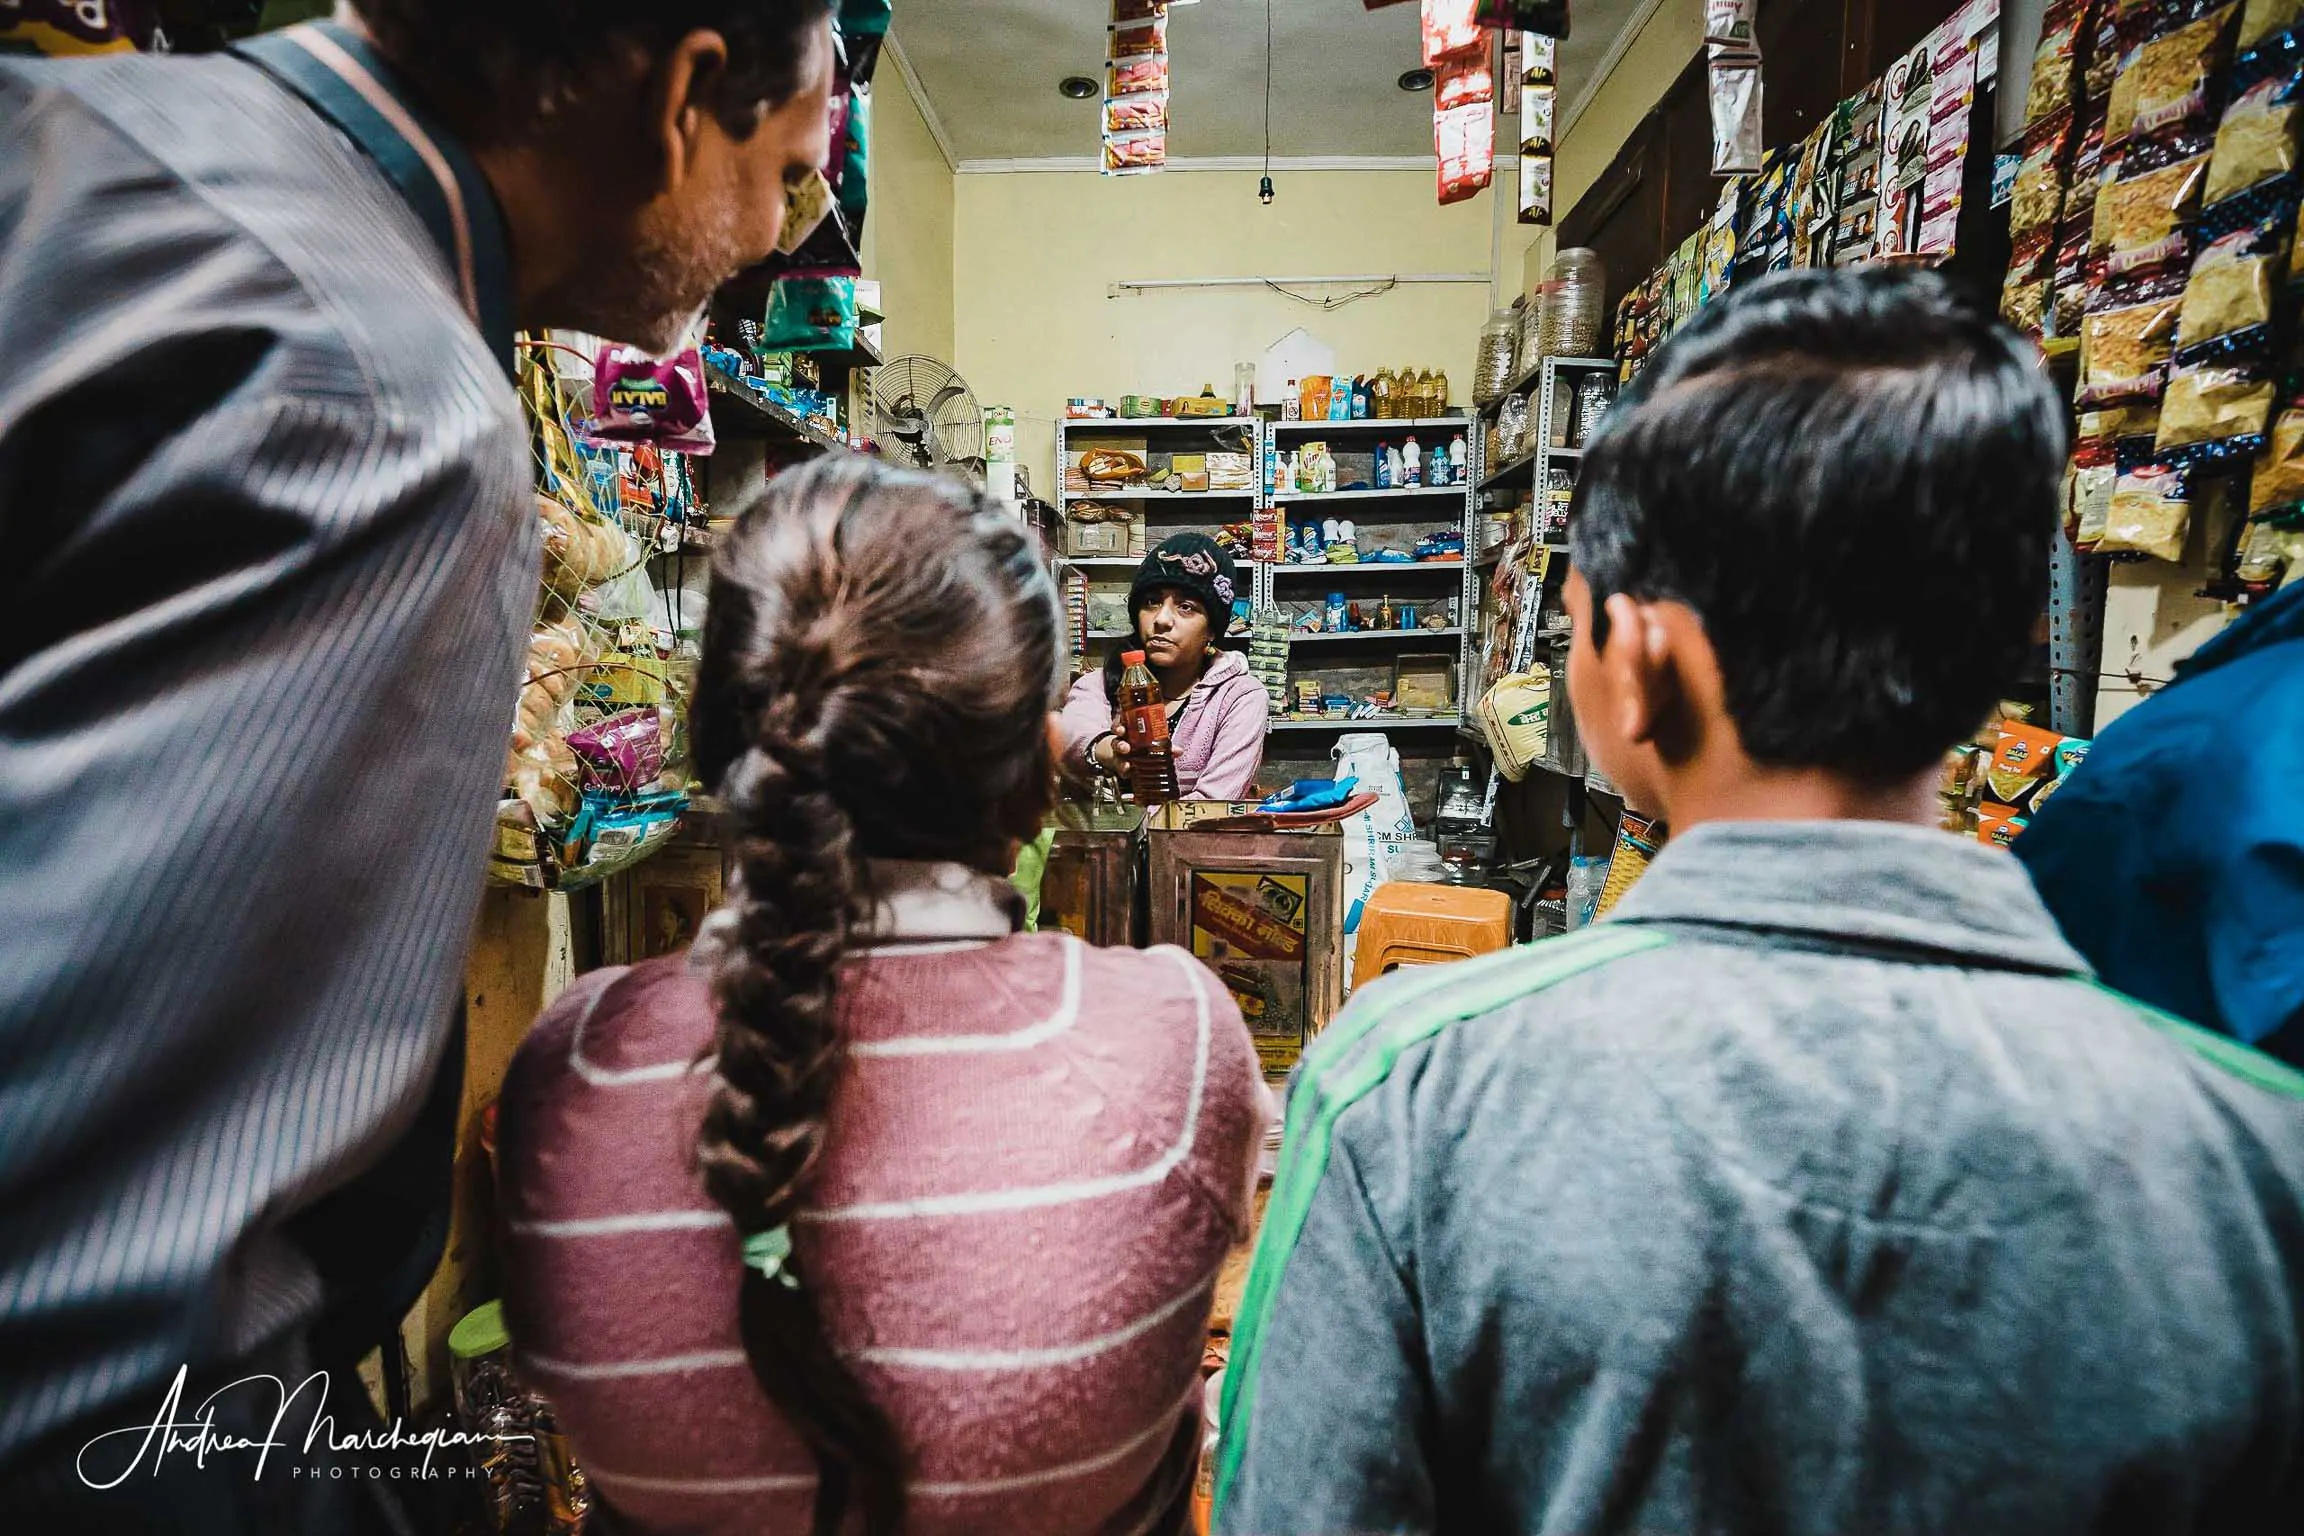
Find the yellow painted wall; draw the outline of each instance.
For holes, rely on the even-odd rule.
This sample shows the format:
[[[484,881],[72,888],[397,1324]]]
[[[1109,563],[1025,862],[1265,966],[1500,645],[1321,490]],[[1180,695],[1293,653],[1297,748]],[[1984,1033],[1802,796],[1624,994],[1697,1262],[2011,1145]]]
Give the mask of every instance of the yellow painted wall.
[[[957,177],[956,260],[958,366],[984,404],[1009,404],[1018,417],[1018,455],[1038,492],[1053,492],[1053,427],[1069,396],[1196,393],[1206,384],[1229,396],[1235,363],[1253,360],[1299,326],[1334,349],[1340,369],[1373,374],[1380,366],[1444,367],[1459,405],[1468,399],[1474,350],[1490,299],[1486,284],[1405,286],[1326,312],[1269,290],[1242,288],[1167,290],[1112,298],[1109,286],[1123,280],[1490,271],[1492,229],[1489,197],[1439,208],[1431,170],[1283,171],[1274,205],[1259,205],[1255,171],[1178,171],[1112,179],[1092,172],[969,172]]]
[[[861,255],[865,276],[880,279],[887,316],[882,348],[888,357],[920,352],[950,361],[954,353],[954,176],[898,69],[886,58],[873,83],[872,198]]]

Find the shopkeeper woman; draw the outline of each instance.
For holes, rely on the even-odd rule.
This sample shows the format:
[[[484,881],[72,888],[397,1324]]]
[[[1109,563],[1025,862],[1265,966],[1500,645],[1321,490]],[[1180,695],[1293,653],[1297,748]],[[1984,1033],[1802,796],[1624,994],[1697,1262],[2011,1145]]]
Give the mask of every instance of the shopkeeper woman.
[[[1270,710],[1268,695],[1240,655],[1219,648],[1230,625],[1238,589],[1236,568],[1230,556],[1209,536],[1190,532],[1173,535],[1144,559],[1129,590],[1135,640],[1115,647],[1102,670],[1080,677],[1068,696],[1062,716],[1067,765],[1077,771],[1124,777],[1127,759],[1117,709],[1123,652],[1141,647],[1168,703],[1170,734],[1180,792],[1185,799],[1234,800],[1247,797],[1261,763]]]

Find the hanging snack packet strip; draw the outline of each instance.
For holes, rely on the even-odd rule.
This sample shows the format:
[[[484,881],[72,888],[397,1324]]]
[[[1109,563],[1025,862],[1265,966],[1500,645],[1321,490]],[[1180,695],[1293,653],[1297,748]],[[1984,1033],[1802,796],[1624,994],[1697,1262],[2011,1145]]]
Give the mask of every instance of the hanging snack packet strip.
[[[1557,39],[1533,33],[1519,34],[1521,70],[1519,184],[1516,204],[1519,223],[1546,226],[1552,222],[1557,96]]]

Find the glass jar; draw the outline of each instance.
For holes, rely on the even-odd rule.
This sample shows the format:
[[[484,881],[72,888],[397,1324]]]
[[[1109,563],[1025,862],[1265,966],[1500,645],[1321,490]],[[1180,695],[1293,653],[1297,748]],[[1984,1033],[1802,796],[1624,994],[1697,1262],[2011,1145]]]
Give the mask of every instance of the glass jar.
[[[1614,401],[1616,393],[1616,382],[1612,375],[1598,370],[1585,375],[1576,388],[1574,414],[1575,418],[1574,445],[1580,448],[1587,444]]]
[[[1476,359],[1473,392],[1474,404],[1481,406],[1491,404],[1503,394],[1516,375],[1519,337],[1518,323],[1512,311],[1498,311],[1482,328]]]
[[[1528,400],[1525,394],[1514,394],[1506,398],[1499,408],[1497,423],[1498,443],[1496,462],[1499,466],[1511,463],[1522,456],[1527,445],[1523,441],[1528,429]]]
[[[1558,254],[1544,285],[1539,332],[1540,355],[1547,357],[1593,357],[1603,340],[1606,273],[1597,253],[1587,248],[1572,248]]]

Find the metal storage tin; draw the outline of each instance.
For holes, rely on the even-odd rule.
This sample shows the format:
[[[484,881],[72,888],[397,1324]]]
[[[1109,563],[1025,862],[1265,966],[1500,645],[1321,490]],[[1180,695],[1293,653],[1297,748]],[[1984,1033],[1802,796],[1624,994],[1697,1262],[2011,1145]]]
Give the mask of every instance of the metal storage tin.
[[[1210,967],[1238,1001],[1268,1077],[1281,1078],[1294,1066],[1309,1038],[1325,1028],[1342,1005],[1343,840],[1335,824],[1288,832],[1153,829],[1149,834],[1148,898],[1151,942],[1183,946]]]
[[[1140,810],[1127,806],[1097,806],[1087,813],[1085,825],[1060,828],[1051,848],[1041,889],[1040,928],[1044,931],[1064,930],[1097,947],[1142,947],[1144,931],[1141,884],[1143,820]]]

